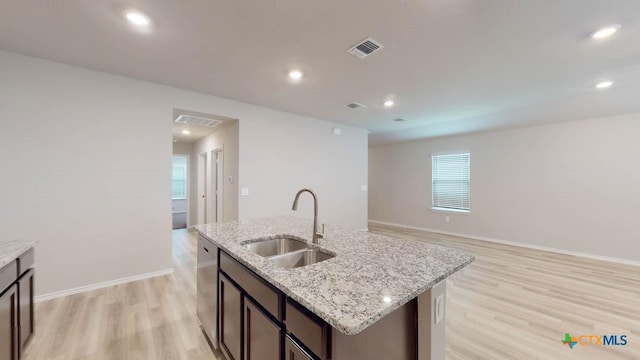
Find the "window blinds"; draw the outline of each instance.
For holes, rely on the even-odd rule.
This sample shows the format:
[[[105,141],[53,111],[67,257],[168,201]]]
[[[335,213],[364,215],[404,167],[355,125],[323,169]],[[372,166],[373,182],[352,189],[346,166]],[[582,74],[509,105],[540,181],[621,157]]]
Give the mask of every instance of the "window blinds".
[[[432,155],[432,207],[437,208],[459,210],[466,211],[470,210],[470,153],[463,153],[461,154]]]

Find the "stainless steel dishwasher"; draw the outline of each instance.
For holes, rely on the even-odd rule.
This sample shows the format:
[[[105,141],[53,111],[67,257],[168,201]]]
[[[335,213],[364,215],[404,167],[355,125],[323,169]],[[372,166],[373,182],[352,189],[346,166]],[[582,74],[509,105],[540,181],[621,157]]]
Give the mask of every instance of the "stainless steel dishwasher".
[[[218,248],[200,235],[198,236],[197,267],[197,315],[204,332],[207,336],[214,347],[218,349],[218,323],[217,319],[218,299]]]

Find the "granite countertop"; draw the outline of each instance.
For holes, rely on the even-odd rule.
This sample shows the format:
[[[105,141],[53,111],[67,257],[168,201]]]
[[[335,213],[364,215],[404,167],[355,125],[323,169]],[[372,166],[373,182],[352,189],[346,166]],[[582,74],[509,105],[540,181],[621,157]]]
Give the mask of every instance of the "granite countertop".
[[[4,241],[0,242],[0,269],[17,258],[35,245],[36,241],[32,240],[14,240],[10,241]]]
[[[226,223],[198,225],[194,226],[197,231],[240,262],[261,276],[270,283],[323,319],[333,327],[347,335],[357,334],[377,321],[472,262],[475,257],[466,252],[413,240],[395,238],[365,231],[332,226],[326,226],[324,239],[320,239],[319,247],[335,254],[334,258],[310,265],[291,269],[283,268],[241,246],[247,241],[275,237],[279,235],[289,235],[310,241],[313,224],[311,220],[292,217],[273,217]]]

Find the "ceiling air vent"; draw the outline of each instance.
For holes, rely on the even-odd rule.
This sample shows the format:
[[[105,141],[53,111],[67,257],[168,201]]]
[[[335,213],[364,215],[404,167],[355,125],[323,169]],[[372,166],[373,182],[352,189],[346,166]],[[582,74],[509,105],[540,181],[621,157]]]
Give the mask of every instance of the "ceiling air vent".
[[[199,126],[208,127],[212,128],[216,126],[223,122],[220,120],[214,119],[191,115],[181,114],[176,118],[175,122],[178,123]]]
[[[361,59],[362,59],[383,48],[383,46],[378,42],[371,38],[367,38],[351,48],[347,50],[347,52]]]
[[[346,106],[352,109],[356,109],[366,107],[365,105],[355,102],[351,103],[346,105]]]

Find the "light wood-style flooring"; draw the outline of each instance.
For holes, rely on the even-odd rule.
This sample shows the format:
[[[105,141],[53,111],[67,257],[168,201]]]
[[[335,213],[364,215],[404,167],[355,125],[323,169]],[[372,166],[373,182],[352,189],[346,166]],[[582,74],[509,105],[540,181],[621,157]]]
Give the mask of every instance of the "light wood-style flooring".
[[[374,224],[369,224],[370,231],[405,238],[417,239],[440,245],[467,250],[474,253],[476,261],[447,280],[447,328],[447,358],[452,360],[547,359],[613,360],[620,359],[640,359],[640,267],[587,259],[583,258],[420,231]],[[582,335],[627,334],[627,346],[576,346],[572,349],[561,343],[566,332],[574,336]]]
[[[447,280],[447,358],[451,360],[548,359],[613,359],[640,359],[640,267],[616,264],[413,230],[370,224],[371,231],[464,249],[474,253],[477,261]],[[26,360],[66,359],[222,359],[221,355],[214,354],[199,329],[195,313],[195,265],[196,237],[194,232],[175,230],[173,236],[174,274],[130,283],[38,303],[36,307],[36,334],[27,349]],[[571,350],[560,342],[566,334],[627,334],[629,345],[620,347],[578,346]]]
[[[196,247],[196,233],[182,229],[173,231],[173,252],[174,274],[147,279],[42,302],[35,304],[36,332],[26,351],[26,360],[70,359],[157,360],[221,360],[222,356],[213,353],[199,327],[195,311]]]

